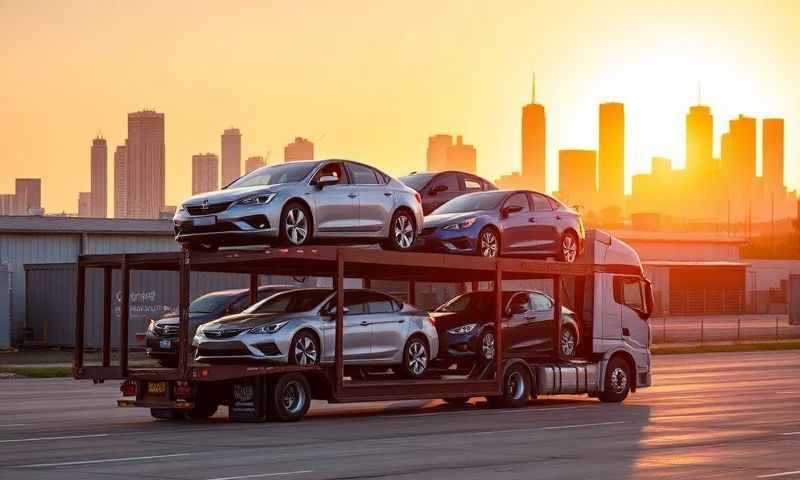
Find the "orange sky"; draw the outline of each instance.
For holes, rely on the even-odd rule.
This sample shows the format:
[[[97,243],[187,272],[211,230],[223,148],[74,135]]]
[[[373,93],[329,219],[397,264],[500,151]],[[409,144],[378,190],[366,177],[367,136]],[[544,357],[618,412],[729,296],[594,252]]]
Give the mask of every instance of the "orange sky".
[[[133,1],[129,2],[0,0],[0,92],[0,192],[11,192],[15,176],[43,177],[43,204],[48,211],[77,211],[77,192],[88,190],[90,140],[100,130],[109,141],[109,152],[126,137],[126,113],[148,107],[166,114],[167,202],[174,204],[190,193],[192,153],[218,150],[222,129],[236,125],[243,133],[243,156],[272,153],[272,161],[282,160],[283,146],[297,135],[316,140],[318,156],[343,156],[370,162],[396,175],[424,167],[426,140],[431,133],[459,133],[477,148],[479,173],[492,179],[520,166],[519,108],[529,100],[531,72],[536,71],[538,99],[548,110],[548,188],[557,188],[557,148],[597,148],[597,104],[603,101],[624,101],[627,115],[627,175],[647,170],[651,155],[671,157],[678,166],[684,163],[684,115],[696,98],[696,81],[703,81],[703,101],[713,107],[716,137],[736,113],[786,118],[786,177],[790,187],[798,187],[800,151],[800,4],[793,1],[685,1],[656,6],[655,2],[416,1],[404,2]]]

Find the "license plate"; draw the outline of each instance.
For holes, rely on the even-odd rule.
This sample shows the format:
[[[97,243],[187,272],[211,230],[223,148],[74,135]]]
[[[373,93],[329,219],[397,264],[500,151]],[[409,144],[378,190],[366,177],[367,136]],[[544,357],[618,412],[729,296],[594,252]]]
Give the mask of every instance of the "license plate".
[[[148,394],[159,395],[164,395],[166,392],[166,382],[148,382],[148,386],[147,390]]]
[[[210,226],[215,225],[216,221],[216,217],[214,216],[207,216],[203,217],[198,217],[193,219],[193,224],[196,226]]]
[[[160,340],[159,345],[161,349],[170,349],[171,347],[171,341],[169,340]]]

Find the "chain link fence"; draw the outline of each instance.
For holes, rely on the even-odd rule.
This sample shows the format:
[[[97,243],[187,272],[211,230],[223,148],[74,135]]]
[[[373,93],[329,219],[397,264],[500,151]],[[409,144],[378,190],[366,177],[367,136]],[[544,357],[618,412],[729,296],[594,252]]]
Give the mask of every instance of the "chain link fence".
[[[654,317],[649,320],[652,331],[653,344],[680,343],[700,343],[742,341],[778,341],[800,339],[800,325],[791,325],[787,314],[772,315],[758,314],[744,315],[715,315]]]

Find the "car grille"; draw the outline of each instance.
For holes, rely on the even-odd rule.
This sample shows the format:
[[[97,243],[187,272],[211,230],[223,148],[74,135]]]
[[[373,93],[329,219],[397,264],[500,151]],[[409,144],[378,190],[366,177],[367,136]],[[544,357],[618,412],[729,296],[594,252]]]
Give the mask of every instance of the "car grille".
[[[220,222],[214,225],[206,226],[195,226],[188,222],[183,222],[180,226],[176,226],[175,231],[176,235],[184,234],[207,233],[212,233],[234,231],[240,231],[234,224],[226,222]]]
[[[197,356],[238,356],[251,355],[251,353],[243,343],[235,341],[225,342],[202,344],[198,345]]]
[[[156,324],[153,329],[153,331],[157,336],[166,338],[170,338],[177,337],[179,332],[179,325],[160,325]]]
[[[231,329],[227,330],[207,330],[203,331],[204,336],[208,338],[212,338],[216,339],[223,338],[231,338],[236,336],[246,330],[244,329]]]
[[[426,236],[431,235],[435,233],[438,227],[428,227],[423,229],[421,234],[424,236]]]
[[[220,213],[228,209],[233,202],[225,202],[223,203],[209,204],[206,209],[199,205],[193,206],[188,206],[186,207],[189,214],[194,216],[197,215],[207,215]]]

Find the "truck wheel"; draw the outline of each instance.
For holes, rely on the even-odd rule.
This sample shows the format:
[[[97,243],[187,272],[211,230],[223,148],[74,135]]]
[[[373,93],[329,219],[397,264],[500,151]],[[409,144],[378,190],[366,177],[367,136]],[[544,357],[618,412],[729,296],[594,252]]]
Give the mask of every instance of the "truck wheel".
[[[506,372],[503,384],[503,392],[501,396],[491,397],[487,397],[490,406],[494,408],[517,408],[526,405],[531,392],[531,379],[527,369],[518,364],[510,367]]]
[[[306,413],[310,407],[311,399],[311,391],[310,386],[304,375],[297,373],[289,373],[281,376],[277,381],[271,391],[268,414],[273,420],[284,422],[291,422],[300,420]]]
[[[185,415],[184,411],[176,409],[164,408],[151,408],[150,411],[152,416],[157,419],[166,420],[181,420],[185,419]]]
[[[627,363],[621,357],[614,357],[607,365],[604,382],[604,389],[599,396],[600,400],[604,402],[615,403],[622,402],[627,396],[630,389],[630,374]]]

